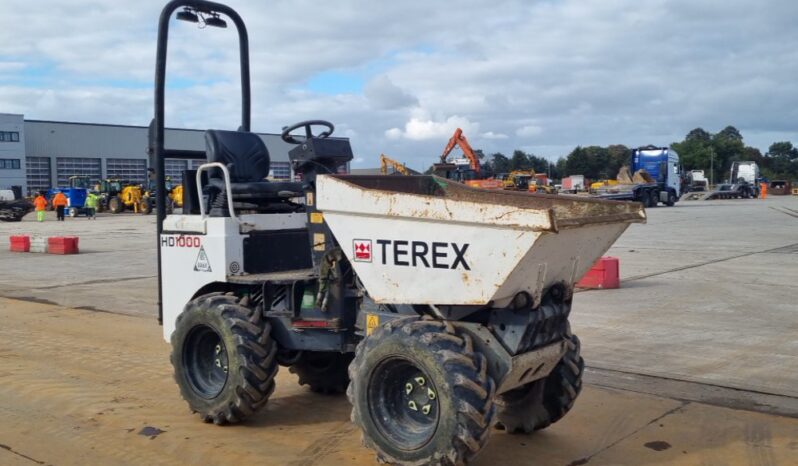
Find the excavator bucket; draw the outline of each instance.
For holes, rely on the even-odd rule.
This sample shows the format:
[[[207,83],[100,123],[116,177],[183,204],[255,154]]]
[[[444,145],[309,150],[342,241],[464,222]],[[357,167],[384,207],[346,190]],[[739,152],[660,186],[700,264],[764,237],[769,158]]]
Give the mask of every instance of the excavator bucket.
[[[573,197],[473,188],[435,176],[410,176],[406,177],[325,175],[317,178],[317,206],[372,299],[379,303],[447,305],[488,305],[504,308],[518,293],[527,292],[537,306],[545,290],[554,284],[563,284],[570,288],[631,224],[646,221],[645,213],[640,204]]]

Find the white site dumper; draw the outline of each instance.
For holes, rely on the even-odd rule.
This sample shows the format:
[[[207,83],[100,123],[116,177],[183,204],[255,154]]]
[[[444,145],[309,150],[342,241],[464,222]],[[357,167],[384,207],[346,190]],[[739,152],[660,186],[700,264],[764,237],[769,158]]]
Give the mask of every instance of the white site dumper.
[[[158,29],[154,117],[150,127],[149,149],[156,173],[159,320],[170,345],[175,380],[190,409],[204,421],[220,425],[240,422],[264,407],[274,390],[279,366],[286,367],[314,392],[346,393],[352,405],[352,422],[363,432],[363,442],[384,462],[403,465],[461,465],[474,459],[497,425],[512,433],[530,433],[555,423],[571,410],[581,390],[584,367],[579,341],[568,325],[574,284],[632,223],[646,221],[641,203],[474,188],[432,176],[335,176],[354,156],[348,139],[333,137],[334,124],[317,119],[285,127],[281,135],[293,169],[302,180],[270,181],[271,154],[263,139],[251,131],[248,38],[242,18],[228,6],[203,0],[171,0],[162,11]],[[167,39],[172,18],[210,27],[236,26],[241,63],[242,117],[237,131],[206,130],[204,150],[179,150],[166,147],[165,104]],[[206,159],[197,170],[184,172],[183,211],[167,216],[166,159]]]

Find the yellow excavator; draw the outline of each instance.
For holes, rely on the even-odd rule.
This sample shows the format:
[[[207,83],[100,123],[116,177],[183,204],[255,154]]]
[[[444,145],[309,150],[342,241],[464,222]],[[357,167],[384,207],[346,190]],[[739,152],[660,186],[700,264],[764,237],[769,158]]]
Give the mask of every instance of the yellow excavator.
[[[556,189],[544,183],[537,175],[534,170],[514,170],[502,179],[503,188],[507,190],[512,190],[534,192],[540,192],[548,194],[555,194],[557,193]]]
[[[530,183],[534,177],[534,171],[526,170],[514,170],[504,177],[502,181],[502,188],[506,190],[529,191]]]
[[[389,168],[393,169],[393,174],[409,175],[411,174],[405,165],[389,157],[384,154],[380,154],[380,162],[381,166],[380,169],[382,175],[389,175]]]

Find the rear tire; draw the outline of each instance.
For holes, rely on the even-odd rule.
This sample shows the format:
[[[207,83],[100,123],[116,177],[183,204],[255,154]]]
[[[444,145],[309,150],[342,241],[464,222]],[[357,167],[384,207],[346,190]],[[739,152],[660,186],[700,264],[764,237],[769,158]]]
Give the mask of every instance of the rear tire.
[[[650,190],[648,193],[649,200],[648,201],[648,207],[653,208],[658,206],[659,201],[658,196],[658,192],[654,190]]]
[[[120,198],[115,196],[108,199],[108,208],[111,213],[116,214],[120,213],[124,210],[124,206]]]
[[[536,381],[498,396],[496,402],[498,409],[498,427],[506,429],[508,433],[528,434],[547,427],[563,418],[571,409],[582,388],[582,377],[584,370],[584,361],[580,355],[580,340],[569,332],[567,339],[569,348],[563,358],[547,377]]]
[[[78,216],[78,209],[75,207],[70,207],[68,213],[69,217],[74,218]]]
[[[353,407],[352,422],[363,430],[363,444],[375,451],[379,461],[397,464],[457,465],[466,463],[475,457],[488,440],[495,417],[495,383],[487,374],[487,358],[474,348],[471,338],[446,322],[410,318],[395,320],[377,329],[359,344],[349,371],[351,382],[346,392]]]
[[[296,362],[288,370],[298,376],[300,385],[308,385],[312,392],[324,394],[339,394],[345,392],[349,383],[348,367],[355,355],[349,353],[317,352],[305,351]]]
[[[203,421],[220,425],[240,422],[265,405],[275,386],[274,379],[278,370],[276,358],[277,345],[270,335],[271,327],[260,311],[247,306],[247,298],[240,299],[230,294],[212,293],[198,298],[188,303],[176,322],[176,328],[171,337],[172,348],[171,361],[175,371],[175,378],[183,397],[188,403],[191,410],[199,414]]]
[[[140,202],[139,209],[140,212],[145,215],[149,215],[152,211],[152,206],[149,201],[145,199]]]

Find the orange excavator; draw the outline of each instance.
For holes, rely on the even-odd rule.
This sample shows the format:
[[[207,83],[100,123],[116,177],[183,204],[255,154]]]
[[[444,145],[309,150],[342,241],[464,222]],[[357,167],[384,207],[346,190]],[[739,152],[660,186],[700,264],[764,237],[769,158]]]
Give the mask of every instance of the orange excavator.
[[[481,165],[477,156],[463,133],[462,129],[457,128],[452,136],[449,140],[440,157],[440,162],[433,165],[433,174],[464,183],[469,186],[490,189],[501,189],[502,185],[501,181],[492,178],[488,179],[483,179],[481,173]],[[466,163],[452,163],[447,160],[449,155],[455,147],[459,147],[465,156],[467,161]]]

